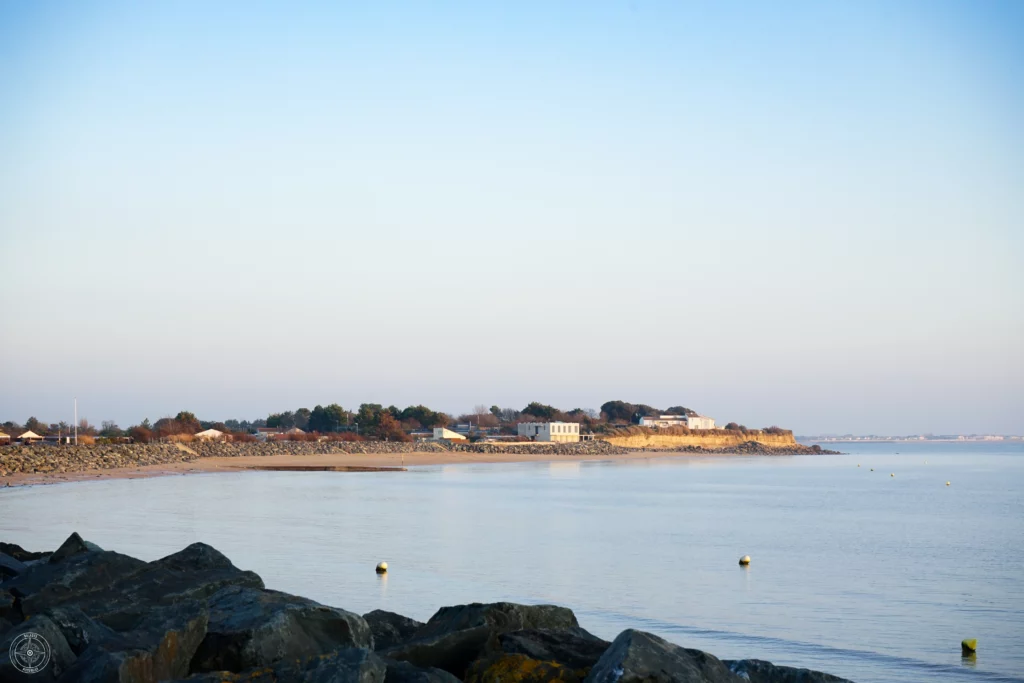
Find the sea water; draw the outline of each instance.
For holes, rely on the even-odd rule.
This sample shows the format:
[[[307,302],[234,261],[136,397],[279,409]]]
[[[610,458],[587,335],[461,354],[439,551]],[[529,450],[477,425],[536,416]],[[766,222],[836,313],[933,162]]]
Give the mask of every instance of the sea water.
[[[256,472],[95,481],[0,490],[0,538],[35,550],[54,549],[72,530],[107,548],[152,561],[198,540],[216,546],[239,567],[259,572],[268,586],[362,613],[380,607],[425,621],[440,605],[504,600],[529,603],[555,603],[573,608],[583,627],[608,640],[625,628],[639,628],[725,658],[753,657],[826,671],[864,683],[891,681],[1023,681],[1024,674],[1024,443],[948,443],[834,444],[849,454],[834,456],[752,457],[730,456],[424,467],[396,473]],[[977,658],[961,658],[960,640],[978,638]],[[378,561],[388,561],[390,572],[381,578],[373,570]],[[749,568],[737,564],[745,553],[753,558]]]

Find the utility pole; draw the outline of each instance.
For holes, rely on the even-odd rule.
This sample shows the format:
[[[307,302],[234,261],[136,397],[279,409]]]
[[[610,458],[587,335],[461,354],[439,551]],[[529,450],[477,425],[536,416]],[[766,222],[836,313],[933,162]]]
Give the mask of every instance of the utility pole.
[[[77,396],[74,399],[74,442],[77,447],[78,444],[78,429],[77,406]]]

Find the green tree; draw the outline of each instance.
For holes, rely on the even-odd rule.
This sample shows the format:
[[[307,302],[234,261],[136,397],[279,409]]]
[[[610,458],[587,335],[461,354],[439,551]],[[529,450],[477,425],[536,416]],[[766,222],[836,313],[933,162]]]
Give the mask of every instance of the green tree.
[[[289,429],[295,426],[295,415],[290,411],[285,411],[281,413],[273,413],[269,415],[266,421],[266,425],[268,428]]]
[[[340,405],[336,404],[331,404],[326,407],[318,405],[312,410],[308,423],[309,430],[324,433],[338,432],[348,422],[348,415]]]
[[[426,428],[447,426],[449,419],[447,415],[443,413],[434,411],[423,405],[418,405],[405,408],[398,417],[401,421],[414,420],[422,426]]]
[[[180,411],[175,417],[174,419],[178,424],[183,433],[195,433],[201,430],[201,425],[194,413],[187,411]]]
[[[384,411],[383,407],[379,404],[369,404],[365,403],[360,405],[355,421],[363,432],[375,430],[378,425],[381,415]]]
[[[297,409],[294,414],[294,427],[304,430],[308,429],[309,419],[311,415],[311,410],[304,408]]]
[[[674,415],[693,416],[698,414],[694,411],[690,409],[680,406],[673,406],[668,408],[664,412],[664,414]]]
[[[118,437],[123,435],[123,432],[119,426],[112,420],[106,420],[101,423],[101,428],[100,435],[104,437]]]
[[[631,422],[636,409],[635,405],[619,400],[605,402],[600,408],[601,412],[605,417],[608,422]]]
[[[521,412],[524,414],[532,415],[540,420],[552,420],[559,411],[555,408],[549,405],[542,404],[538,402],[530,402]]]
[[[45,435],[49,429],[50,426],[34,417],[31,417],[26,420],[25,427],[26,430],[32,431],[40,435]]]

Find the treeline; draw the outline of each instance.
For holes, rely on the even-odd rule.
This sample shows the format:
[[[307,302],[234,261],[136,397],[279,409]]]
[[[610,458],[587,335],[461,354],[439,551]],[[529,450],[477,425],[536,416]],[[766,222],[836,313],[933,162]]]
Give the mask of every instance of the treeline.
[[[695,411],[680,405],[659,409],[646,404],[616,400],[603,403],[599,410],[576,408],[565,410],[538,402],[531,402],[521,409],[479,404],[471,412],[453,415],[420,404],[401,409],[394,405],[363,403],[355,410],[348,410],[336,403],[269,414],[266,419],[213,421],[201,420],[191,411],[182,411],[173,417],[164,417],[152,424],[148,418],[124,430],[112,421],[103,421],[99,428],[82,419],[79,423],[79,439],[129,437],[138,442],[189,436],[211,427],[230,435],[237,440],[252,440],[259,427],[274,428],[284,431],[296,428],[310,436],[295,434],[289,438],[299,439],[323,436],[346,440],[371,438],[399,441],[411,440],[410,432],[462,424],[477,430],[487,430],[514,434],[518,423],[560,421],[581,423],[582,431],[599,433],[639,423],[641,418],[662,415],[698,415]],[[15,437],[14,432],[30,430],[43,436],[72,434],[73,427],[64,421],[48,425],[31,416],[23,426],[9,421],[2,424],[1,430]],[[724,429],[741,432],[756,431],[731,421]],[[771,433],[787,433],[782,428],[772,426],[760,431]]]

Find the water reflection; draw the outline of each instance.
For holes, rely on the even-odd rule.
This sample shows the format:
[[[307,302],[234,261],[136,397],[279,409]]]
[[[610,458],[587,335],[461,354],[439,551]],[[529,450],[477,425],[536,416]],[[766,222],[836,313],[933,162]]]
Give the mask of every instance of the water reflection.
[[[556,478],[578,478],[581,473],[581,462],[551,462],[549,465],[549,476]]]

